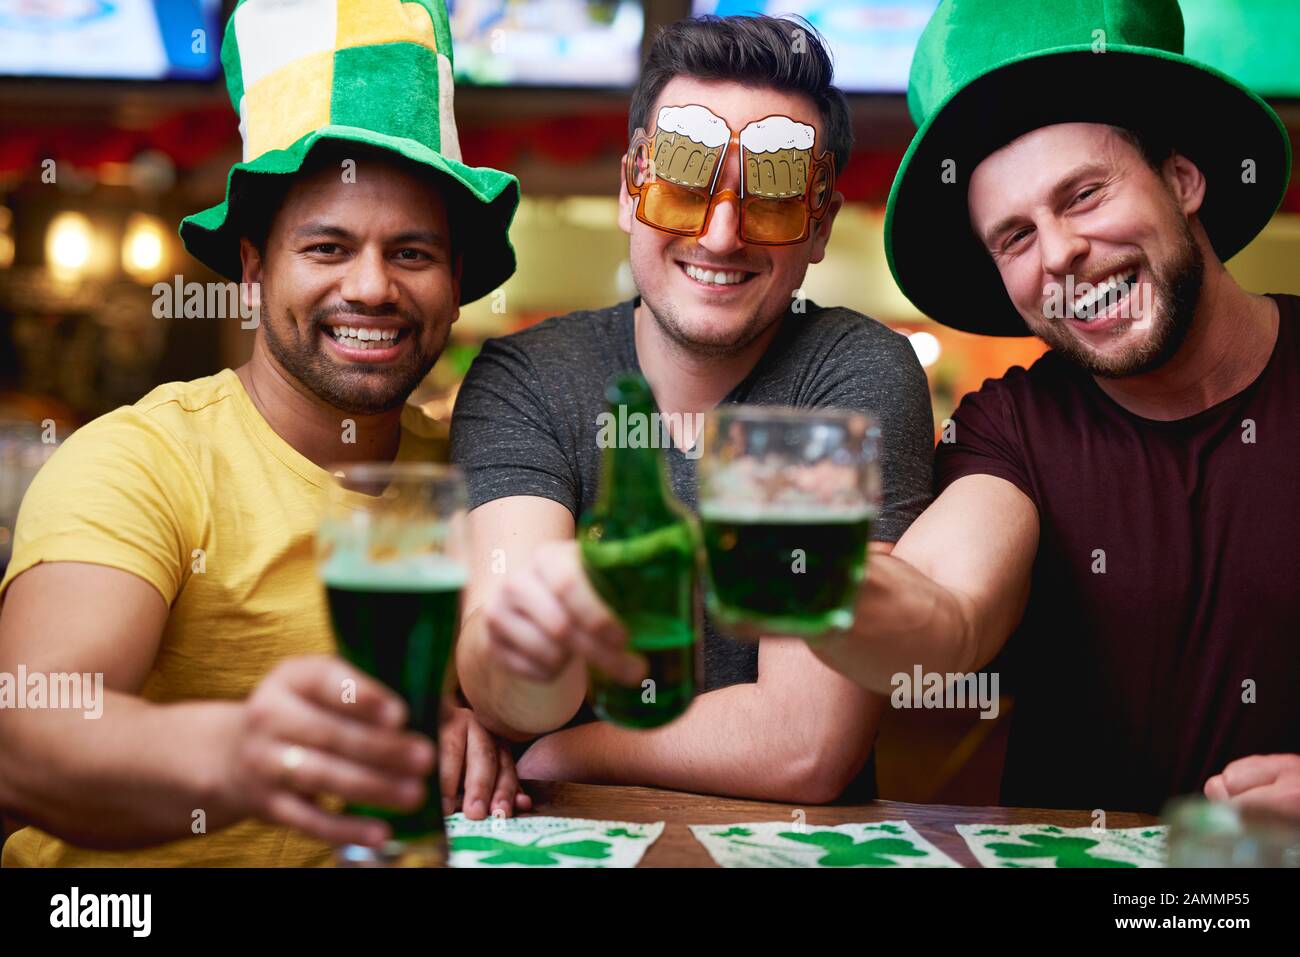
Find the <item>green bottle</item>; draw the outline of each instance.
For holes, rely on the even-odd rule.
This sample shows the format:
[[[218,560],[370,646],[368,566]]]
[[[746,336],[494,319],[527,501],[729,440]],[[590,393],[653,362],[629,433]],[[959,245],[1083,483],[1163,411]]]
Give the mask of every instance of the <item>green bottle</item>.
[[[594,505],[579,521],[578,536],[584,569],[598,594],[620,619],[629,634],[628,649],[646,657],[650,670],[639,686],[623,686],[593,667],[589,690],[592,708],[600,719],[631,728],[660,727],[683,713],[691,703],[695,687],[696,596],[694,520],[669,492],[662,450],[656,446],[658,415],[648,383],[638,374],[615,375],[606,388],[611,427],[600,432],[613,438],[605,444],[600,488]]]

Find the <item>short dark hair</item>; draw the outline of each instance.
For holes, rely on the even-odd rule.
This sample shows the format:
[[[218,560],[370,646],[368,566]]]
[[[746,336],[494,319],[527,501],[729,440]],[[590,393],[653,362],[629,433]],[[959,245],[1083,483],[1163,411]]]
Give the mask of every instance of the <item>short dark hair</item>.
[[[1170,140],[1163,134],[1154,130],[1141,130],[1112,124],[1112,130],[1122,139],[1134,147],[1142,156],[1147,165],[1159,173],[1164,162],[1175,150]]]
[[[649,112],[667,83],[677,75],[707,80],[726,80],[748,85],[800,93],[809,97],[818,109],[837,174],[846,167],[854,142],[847,101],[842,91],[833,85],[833,63],[824,39],[812,25],[802,18],[776,18],[762,15],[717,17],[712,15],[680,20],[661,28],[651,44],[632,97],[629,118],[629,139],[637,128],[648,128]]]

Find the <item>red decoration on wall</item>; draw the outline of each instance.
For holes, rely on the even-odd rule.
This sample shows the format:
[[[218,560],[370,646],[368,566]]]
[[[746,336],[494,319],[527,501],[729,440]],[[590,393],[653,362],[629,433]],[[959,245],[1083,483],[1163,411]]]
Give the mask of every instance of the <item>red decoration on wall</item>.
[[[38,177],[42,160],[51,159],[85,169],[93,169],[107,163],[122,163],[149,149],[166,153],[180,170],[186,170],[200,163],[222,148],[238,143],[237,123],[228,107],[212,107],[181,112],[167,117],[151,128],[130,130],[109,126],[90,126],[78,124],[8,127],[0,138],[0,175],[28,173]]]
[[[237,121],[227,106],[214,106],[174,113],[148,129],[136,130],[78,125],[9,127],[0,138],[0,174],[40,176],[40,163],[49,157],[82,168],[95,168],[102,164],[126,162],[144,150],[157,150],[167,154],[181,171],[193,168],[223,149],[238,148]],[[469,164],[510,170],[518,166],[522,158],[532,155],[557,164],[573,164],[617,157],[627,146],[627,121],[624,113],[604,113],[520,121],[498,126],[460,125],[463,155]],[[837,187],[849,201],[884,205],[904,150],[856,150],[845,170],[837,176]],[[1300,176],[1294,175],[1281,210],[1300,213]]]

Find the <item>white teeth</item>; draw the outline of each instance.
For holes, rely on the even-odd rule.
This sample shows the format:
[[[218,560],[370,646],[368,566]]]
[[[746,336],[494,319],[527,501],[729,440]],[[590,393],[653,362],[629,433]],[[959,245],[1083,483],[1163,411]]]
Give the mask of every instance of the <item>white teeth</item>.
[[[702,269],[691,264],[685,264],[685,271],[690,277],[702,282],[718,285],[738,284],[748,278],[748,274],[740,272],[730,272]]]
[[[1099,311],[1097,307],[1120,288],[1121,282],[1130,285],[1136,280],[1137,271],[1116,273],[1097,284],[1086,294],[1077,298],[1072,307],[1073,316],[1088,321],[1095,320]],[[1110,308],[1115,303],[1109,303],[1106,308]]]
[[[369,349],[386,347],[399,337],[399,330],[383,329],[371,329],[360,327],[332,327],[331,332],[337,341],[351,348]]]

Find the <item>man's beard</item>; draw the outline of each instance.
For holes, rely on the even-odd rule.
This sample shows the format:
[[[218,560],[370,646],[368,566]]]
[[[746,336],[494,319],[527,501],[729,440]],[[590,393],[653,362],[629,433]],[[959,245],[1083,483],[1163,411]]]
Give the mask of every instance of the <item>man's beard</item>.
[[[733,331],[729,330],[725,337],[715,336],[703,336],[683,323],[679,312],[673,302],[652,302],[642,294],[642,300],[658,327],[670,342],[689,355],[710,359],[725,359],[742,353],[786,314],[785,308],[774,315],[750,314],[740,328]]]
[[[1034,332],[1050,347],[1068,361],[1095,376],[1106,378],[1122,378],[1152,372],[1171,360],[1181,347],[1192,327],[1203,280],[1204,258],[1187,222],[1183,219],[1181,240],[1172,261],[1158,271],[1148,262],[1154,294],[1150,301],[1159,304],[1159,314],[1152,318],[1152,329],[1144,342],[1117,355],[1100,357],[1077,340],[1061,320],[1044,320]],[[1130,292],[1130,305],[1139,299],[1140,290],[1135,286]],[[1122,335],[1132,326],[1121,328]]]
[[[373,416],[400,407],[433,367],[446,343],[449,329],[444,330],[443,337],[430,354],[422,355],[419,350],[420,321],[409,312],[395,309],[367,310],[352,306],[316,309],[311,315],[306,342],[298,336],[298,327],[289,313],[280,320],[263,321],[261,325],[271,354],[285,371],[321,400],[344,413]],[[319,339],[323,322],[339,313],[376,318],[398,315],[413,327],[404,334],[412,340],[396,364],[382,368],[358,364],[350,368],[342,367],[325,356]],[[262,294],[262,315],[274,315],[273,304]],[[282,337],[278,327],[280,321],[292,332],[291,337]]]

